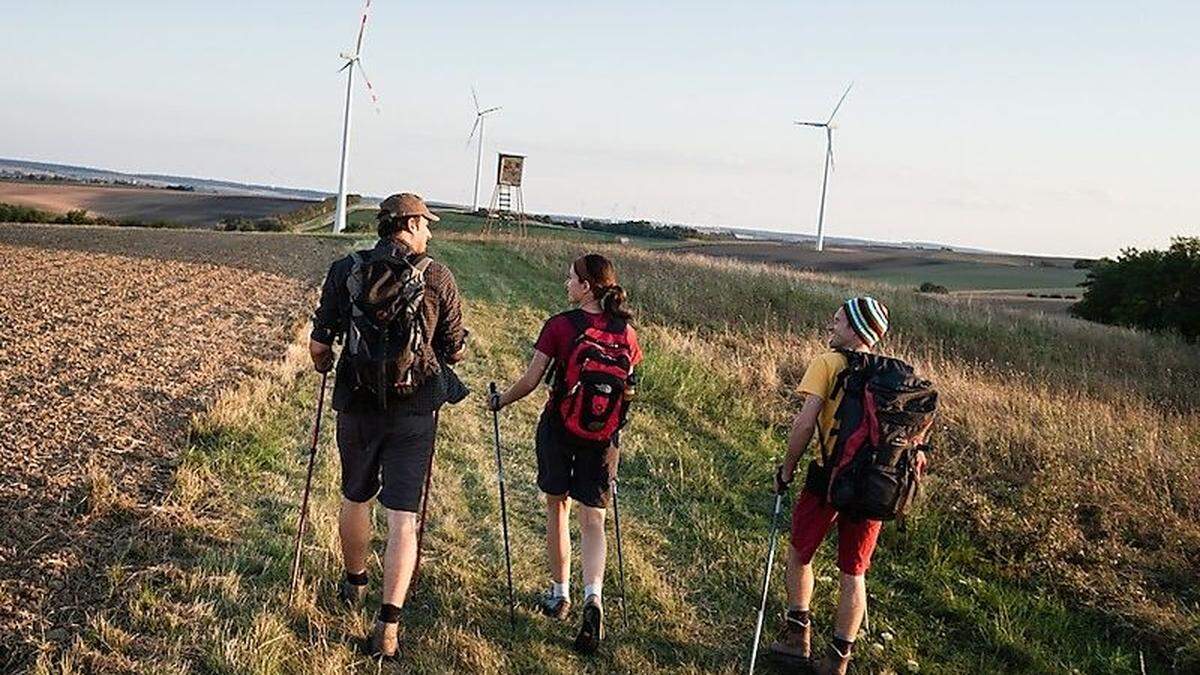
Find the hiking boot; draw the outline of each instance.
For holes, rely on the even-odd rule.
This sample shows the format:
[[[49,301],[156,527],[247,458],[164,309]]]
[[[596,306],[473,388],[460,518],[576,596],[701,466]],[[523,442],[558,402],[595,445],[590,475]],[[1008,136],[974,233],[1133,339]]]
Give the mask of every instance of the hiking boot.
[[[388,659],[395,659],[398,654],[399,641],[398,636],[398,623],[377,621],[374,625],[367,642],[367,652],[370,656]]]
[[[838,651],[836,647],[830,645],[825,657],[813,663],[813,673],[816,675],[846,675],[851,657],[848,653],[844,655]]]
[[[582,625],[574,643],[574,649],[582,654],[591,655],[596,652],[604,636],[603,619],[603,611],[599,599],[591,595],[584,603]]]
[[[539,601],[539,607],[544,615],[560,620],[567,618],[571,603],[567,597],[554,595],[552,592],[546,592]]]
[[[811,637],[812,631],[811,618],[807,622],[803,622],[789,613],[785,615],[785,624],[778,637],[769,647],[769,651],[773,654],[791,659],[806,660],[811,659]]]
[[[340,583],[338,593],[338,598],[341,603],[348,608],[356,608],[362,604],[366,596],[368,588],[366,584],[358,585],[350,583],[348,580],[343,579]]]

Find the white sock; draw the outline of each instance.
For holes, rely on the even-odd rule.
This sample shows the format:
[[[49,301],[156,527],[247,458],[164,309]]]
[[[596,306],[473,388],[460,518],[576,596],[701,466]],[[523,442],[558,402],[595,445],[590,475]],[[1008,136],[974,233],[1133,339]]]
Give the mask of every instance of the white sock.
[[[557,582],[552,582],[552,594],[556,597],[569,598],[570,581],[568,580],[561,583]]]
[[[595,582],[597,583],[585,585],[584,592],[584,598],[585,602],[592,596],[596,597],[597,602],[600,602],[602,598],[602,594],[603,582]]]

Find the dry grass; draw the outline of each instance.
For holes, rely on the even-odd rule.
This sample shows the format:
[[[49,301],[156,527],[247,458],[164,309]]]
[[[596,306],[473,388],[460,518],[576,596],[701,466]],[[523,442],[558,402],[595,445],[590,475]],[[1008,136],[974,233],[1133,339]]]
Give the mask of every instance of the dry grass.
[[[891,306],[894,329],[884,349],[913,363],[937,383],[944,403],[937,443],[935,508],[946,511],[1015,576],[1032,577],[1059,588],[1078,601],[1117,616],[1169,651],[1184,645],[1200,650],[1200,403],[1200,349],[1177,340],[1063,318],[945,304],[890,287],[767,266],[689,256],[683,259],[610,246],[602,251],[616,259],[644,322],[655,325],[657,341],[738,383],[736,406],[754,411],[768,424],[784,425],[794,411],[795,389],[806,364],[821,348],[821,326],[840,300],[852,293],[870,292]],[[574,246],[524,241],[507,243],[536,265],[562,270],[578,251]]]

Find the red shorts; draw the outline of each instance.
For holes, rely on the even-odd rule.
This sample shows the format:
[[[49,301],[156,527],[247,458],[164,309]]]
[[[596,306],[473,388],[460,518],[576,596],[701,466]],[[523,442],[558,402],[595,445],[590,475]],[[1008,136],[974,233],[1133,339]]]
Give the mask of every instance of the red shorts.
[[[870,565],[870,561],[882,525],[882,521],[872,520],[855,521],[838,517],[837,511],[817,494],[803,489],[795,504],[792,517],[791,544],[803,565],[810,562],[832,524],[836,521],[838,526],[838,567],[843,573],[856,576],[865,574]]]

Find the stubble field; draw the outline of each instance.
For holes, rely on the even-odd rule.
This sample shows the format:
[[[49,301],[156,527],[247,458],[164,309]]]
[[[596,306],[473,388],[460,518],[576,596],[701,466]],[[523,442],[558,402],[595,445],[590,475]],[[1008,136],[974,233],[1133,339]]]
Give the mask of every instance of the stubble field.
[[[170,518],[163,501],[181,448],[187,443],[190,417],[212,403],[217,393],[276,360],[306,310],[310,291],[330,257],[331,246],[319,239],[257,241],[250,252],[246,239],[196,232],[163,232],[0,225],[0,388],[5,400],[0,412],[0,563],[0,646],[0,671],[6,661],[46,643],[66,643],[110,591],[104,577],[120,562],[131,535],[145,536]]]

